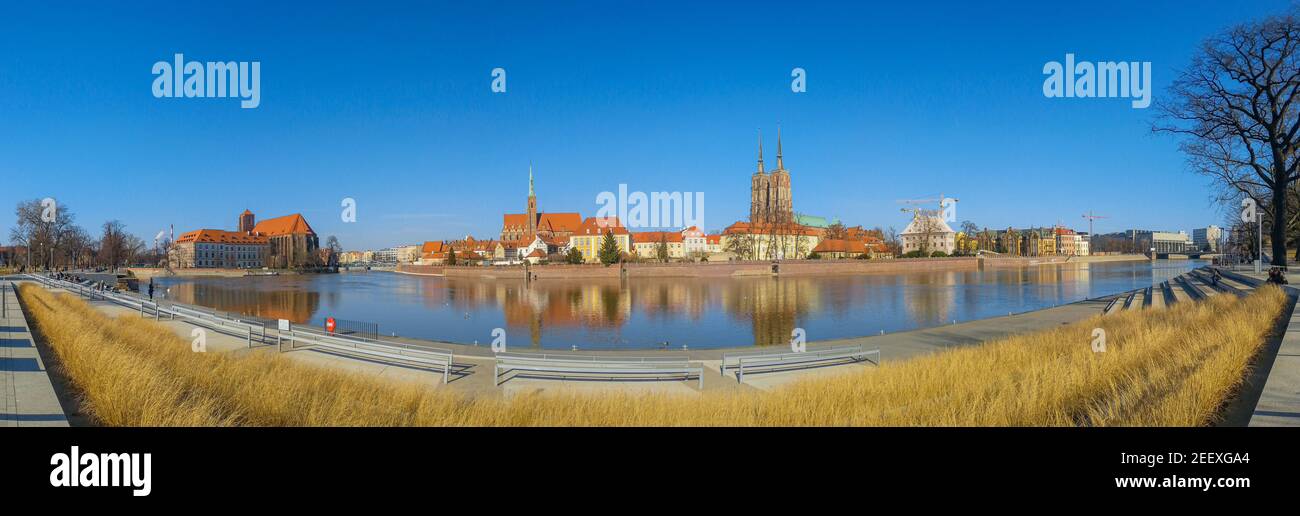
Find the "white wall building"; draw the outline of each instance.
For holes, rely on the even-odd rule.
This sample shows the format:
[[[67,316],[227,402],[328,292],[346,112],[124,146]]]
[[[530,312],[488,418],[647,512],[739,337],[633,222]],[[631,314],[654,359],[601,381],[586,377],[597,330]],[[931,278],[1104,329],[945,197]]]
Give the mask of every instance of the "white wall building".
[[[902,250],[904,254],[911,252],[924,250],[928,253],[939,251],[951,255],[956,247],[956,232],[937,214],[918,213],[900,235],[902,242]]]
[[[1218,251],[1219,244],[1223,237],[1223,230],[1219,227],[1211,224],[1209,227],[1194,229],[1192,234],[1194,245],[1199,249],[1214,252]]]

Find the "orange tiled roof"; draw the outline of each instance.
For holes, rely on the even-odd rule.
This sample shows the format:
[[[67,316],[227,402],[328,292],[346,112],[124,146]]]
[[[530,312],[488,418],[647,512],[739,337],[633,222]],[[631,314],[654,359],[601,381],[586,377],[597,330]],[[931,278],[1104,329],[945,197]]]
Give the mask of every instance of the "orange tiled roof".
[[[578,213],[542,213],[539,218],[538,228],[545,229],[555,232],[574,232],[582,225],[582,216]]]
[[[603,218],[593,217],[588,217],[581,225],[575,233],[579,235],[602,235],[607,232],[611,232],[616,235],[629,234],[628,230],[622,226],[617,217],[607,217]]]
[[[422,244],[421,250],[421,254],[427,254],[437,252],[442,252],[444,247],[444,242],[440,241],[427,241]]]
[[[575,212],[563,212],[559,213],[538,213],[537,228],[541,230],[546,230],[554,232],[576,232],[583,222],[580,214]],[[512,228],[523,228],[527,226],[528,219],[527,214],[503,214],[503,227]]]
[[[294,214],[285,216],[264,220],[257,223],[253,229],[253,233],[269,236],[311,234],[315,234],[314,230],[311,228],[301,214]]]
[[[720,244],[722,235],[706,235],[706,242],[709,244]]]
[[[254,234],[250,235],[241,232],[210,229],[200,229],[183,233],[177,238],[176,243],[219,243],[249,245],[258,245],[267,243],[267,236]]]

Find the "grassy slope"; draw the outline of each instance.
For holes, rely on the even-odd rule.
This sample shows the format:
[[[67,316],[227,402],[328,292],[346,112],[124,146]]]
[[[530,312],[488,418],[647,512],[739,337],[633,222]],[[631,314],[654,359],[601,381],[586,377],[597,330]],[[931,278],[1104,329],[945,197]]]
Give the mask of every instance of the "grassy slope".
[[[416,384],[404,384],[302,364],[268,352],[242,356],[190,352],[190,344],[154,322],[130,317],[111,319],[72,296],[55,295],[31,284],[21,290],[27,309],[83,397],[83,406],[98,423],[109,425],[384,425],[993,425],[1168,425],[1191,426],[1211,424],[1223,402],[1236,391],[1286,301],[1280,289],[1268,287],[1244,300],[1222,295],[1198,304],[1182,303],[1169,310],[1129,312],[973,347],[965,347],[876,368],[862,368],[829,378],[809,379],[770,393],[708,393],[699,397],[638,394],[517,396],[508,400],[469,397]],[[1092,352],[1092,328],[1106,328],[1107,352]]]

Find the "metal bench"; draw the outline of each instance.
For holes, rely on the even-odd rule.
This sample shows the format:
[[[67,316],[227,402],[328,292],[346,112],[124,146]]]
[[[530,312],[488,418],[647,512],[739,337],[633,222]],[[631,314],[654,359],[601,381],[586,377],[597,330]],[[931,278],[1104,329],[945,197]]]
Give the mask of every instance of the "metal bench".
[[[880,349],[864,350],[862,345],[841,346],[818,349],[812,349],[802,352],[745,352],[724,354],[718,371],[725,376],[727,369],[737,369],[737,382],[742,382],[746,369],[753,371],[758,370],[805,365],[826,362],[845,360],[856,362],[868,360],[868,356],[875,355],[874,364],[880,364]]]
[[[365,358],[429,367],[442,371],[444,384],[449,381],[449,375],[454,363],[453,351],[443,349],[393,345],[336,336],[323,335],[292,330],[281,334],[281,338],[289,342],[290,350],[295,349],[298,343]]]
[[[703,367],[693,364],[684,358],[674,357],[621,357],[577,355],[497,353],[494,368],[494,384],[499,386],[503,375],[513,371],[523,371],[535,373],[566,375],[606,376],[612,379],[617,376],[682,376],[684,380],[688,380],[693,376],[698,378],[698,387],[703,389]]]

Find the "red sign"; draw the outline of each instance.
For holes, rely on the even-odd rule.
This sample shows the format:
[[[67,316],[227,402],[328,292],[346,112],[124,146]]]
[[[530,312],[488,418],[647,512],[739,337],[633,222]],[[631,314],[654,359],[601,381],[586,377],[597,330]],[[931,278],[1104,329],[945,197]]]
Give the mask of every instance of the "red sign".
[[[335,331],[336,323],[334,317],[329,317],[326,321],[326,326],[327,332],[332,333]]]

